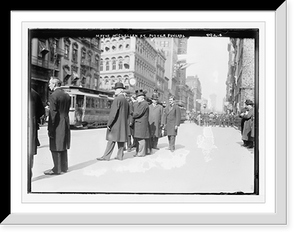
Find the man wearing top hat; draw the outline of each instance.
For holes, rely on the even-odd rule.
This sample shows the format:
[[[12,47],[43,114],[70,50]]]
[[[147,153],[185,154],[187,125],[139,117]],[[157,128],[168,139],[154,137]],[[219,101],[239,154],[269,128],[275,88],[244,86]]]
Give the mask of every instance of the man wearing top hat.
[[[117,82],[114,87],[115,91],[115,97],[112,104],[107,125],[107,131],[106,135],[107,145],[104,154],[101,158],[98,158],[98,160],[110,160],[111,155],[112,155],[115,144],[117,141],[118,147],[118,151],[116,159],[123,160],[124,151],[125,143],[128,139],[128,125],[129,109],[129,105],[123,93],[123,89],[126,89],[121,82]]]
[[[136,152],[137,153],[133,156],[143,157],[146,155],[147,151],[147,147],[146,140],[150,139],[149,124],[149,105],[147,101],[145,99],[145,92],[142,90],[136,90],[136,98],[138,103],[137,104],[134,109],[133,115],[134,127],[134,137],[137,143]]]
[[[253,107],[254,103],[250,100],[248,98],[245,102],[246,106],[248,110],[244,113],[241,114],[241,117],[245,120],[244,123],[242,135],[242,139],[244,143],[244,145],[242,145],[249,148],[253,148],[253,143],[254,139],[251,135],[251,132],[253,125],[254,110]]]
[[[149,107],[149,115],[150,135],[150,143],[153,149],[160,149],[157,147],[158,143],[158,138],[161,137],[161,129],[163,122],[163,108],[162,106],[158,104],[158,96],[157,94],[153,94],[151,100],[152,100],[152,104]]]

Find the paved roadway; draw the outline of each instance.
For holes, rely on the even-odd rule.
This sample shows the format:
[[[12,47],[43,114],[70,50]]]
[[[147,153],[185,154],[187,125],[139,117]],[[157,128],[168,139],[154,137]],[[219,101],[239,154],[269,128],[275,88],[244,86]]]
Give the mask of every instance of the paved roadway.
[[[198,193],[239,192],[252,193],[254,188],[254,151],[241,146],[241,135],[239,131],[233,128],[211,127],[200,127],[193,123],[186,122],[180,125],[176,142],[176,149],[173,153],[166,149],[168,145],[167,137],[159,138],[159,150],[153,150],[152,154],[145,157],[133,157],[134,152],[125,152],[124,160],[99,161],[95,159],[102,155],[106,146],[105,134],[107,129],[71,130],[71,148],[68,152],[69,160],[69,170],[66,174],[51,176],[42,173],[53,167],[46,127],[42,127],[39,131],[39,138],[41,145],[35,158],[33,170],[32,192],[96,192],[155,193]],[[116,145],[112,158],[116,155],[117,150]]]

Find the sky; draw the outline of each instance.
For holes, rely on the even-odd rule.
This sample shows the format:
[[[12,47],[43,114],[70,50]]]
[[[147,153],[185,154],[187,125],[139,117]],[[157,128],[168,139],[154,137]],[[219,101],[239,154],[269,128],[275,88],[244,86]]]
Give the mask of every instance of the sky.
[[[229,42],[229,38],[221,37],[190,37],[188,40],[187,49],[187,53],[190,58],[190,61],[195,62],[195,63],[189,66],[186,71],[186,76],[193,76],[197,75],[201,83],[202,89],[202,98],[205,98],[209,100],[209,95],[213,93],[217,95],[217,101],[216,110],[222,110],[223,100],[226,94],[226,85],[225,83],[227,78],[229,54],[227,50],[227,46]]]

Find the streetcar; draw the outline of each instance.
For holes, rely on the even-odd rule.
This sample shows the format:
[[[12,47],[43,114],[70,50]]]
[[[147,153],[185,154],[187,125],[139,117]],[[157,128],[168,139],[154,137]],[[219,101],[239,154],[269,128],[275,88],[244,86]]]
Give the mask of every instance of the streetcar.
[[[106,90],[96,90],[75,86],[62,86],[61,88],[70,95],[71,99],[71,104],[69,112],[70,124],[71,128],[95,128],[106,127],[108,122],[109,114],[112,102],[114,98],[114,92]]]

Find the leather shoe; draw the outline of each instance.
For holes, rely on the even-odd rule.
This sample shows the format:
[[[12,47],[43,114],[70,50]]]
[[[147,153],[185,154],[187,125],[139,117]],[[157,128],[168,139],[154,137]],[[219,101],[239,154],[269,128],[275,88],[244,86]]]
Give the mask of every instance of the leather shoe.
[[[97,158],[97,160],[102,161],[107,161],[111,160],[103,157],[99,157],[101,158]]]
[[[47,175],[60,175],[60,173],[56,173],[52,170],[47,170],[49,171],[45,171],[44,174]]]
[[[118,160],[122,161],[123,159],[124,158],[120,158],[116,157],[112,159],[117,160]]]

